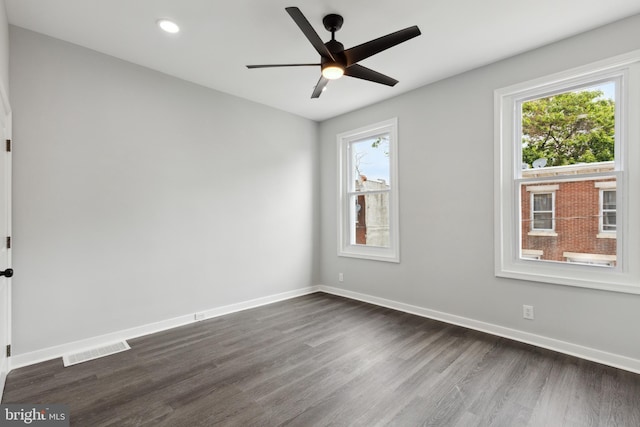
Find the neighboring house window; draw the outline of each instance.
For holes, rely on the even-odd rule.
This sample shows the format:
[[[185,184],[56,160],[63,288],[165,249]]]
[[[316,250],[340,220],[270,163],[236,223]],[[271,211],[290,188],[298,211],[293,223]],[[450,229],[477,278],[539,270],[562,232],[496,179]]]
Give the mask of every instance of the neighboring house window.
[[[526,201],[527,197],[523,192],[523,208],[526,209],[526,202],[529,202],[529,210],[530,214],[527,219],[523,214],[522,223],[523,227],[528,229],[527,235],[532,236],[556,236],[555,229],[555,192],[559,189],[559,185],[536,185],[534,186],[525,186],[523,190],[531,194]]]
[[[533,200],[532,204],[533,206],[532,214],[533,218],[532,226],[532,230],[553,230],[553,193],[542,193],[540,194],[532,194]]]
[[[496,217],[495,230],[495,272],[497,276],[635,293],[640,293],[640,268],[632,261],[640,257],[640,204],[631,195],[640,192],[640,124],[635,118],[640,115],[640,50],[565,72],[497,90],[495,94],[495,157],[496,161],[495,188]]]
[[[399,262],[399,247],[397,157],[397,119],[393,119],[352,131],[342,133],[337,136],[340,168],[339,191],[339,237],[338,255],[384,261]]]
[[[602,213],[601,217],[602,221],[601,230],[604,232],[615,232],[616,228],[616,191],[606,190],[601,191],[602,207]]]
[[[599,205],[600,209],[599,218],[599,232],[598,237],[603,238],[616,238],[617,219],[616,210],[616,181],[606,181],[604,182],[596,182],[595,187],[599,189]]]

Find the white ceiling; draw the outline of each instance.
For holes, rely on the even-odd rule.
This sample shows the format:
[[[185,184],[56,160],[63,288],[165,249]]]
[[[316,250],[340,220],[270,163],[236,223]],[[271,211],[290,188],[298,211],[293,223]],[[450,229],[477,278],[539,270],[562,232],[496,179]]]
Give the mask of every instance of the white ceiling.
[[[630,0],[295,0],[5,0],[10,23],[101,52],[205,86],[319,121],[392,97],[424,85],[602,25],[640,12],[640,0]],[[346,22],[335,38],[348,48],[412,25],[418,25],[423,35],[362,61],[363,65],[399,80],[395,88],[347,77],[332,82],[319,99],[309,99],[319,76],[319,68],[306,67],[247,70],[245,64],[320,62],[317,53],[284,9],[288,6],[298,6],[324,41],[331,37],[322,25],[322,17],[329,13],[340,13]],[[180,25],[182,31],[176,35],[163,34],[156,25],[156,19],[169,17]]]

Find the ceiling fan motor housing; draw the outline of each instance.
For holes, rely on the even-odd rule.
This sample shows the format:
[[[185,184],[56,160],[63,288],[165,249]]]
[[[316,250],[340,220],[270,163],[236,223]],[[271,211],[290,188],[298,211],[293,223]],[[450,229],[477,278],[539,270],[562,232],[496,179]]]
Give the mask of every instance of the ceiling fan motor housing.
[[[342,16],[335,14],[328,14],[323,19],[323,24],[326,30],[332,33],[332,34],[341,29],[344,22],[344,20]]]
[[[327,64],[336,64],[346,69],[347,63],[346,57],[344,53],[344,45],[336,40],[333,39],[325,43],[325,45],[329,51],[333,54],[335,61],[330,58],[326,57],[321,57],[321,64],[323,68]]]

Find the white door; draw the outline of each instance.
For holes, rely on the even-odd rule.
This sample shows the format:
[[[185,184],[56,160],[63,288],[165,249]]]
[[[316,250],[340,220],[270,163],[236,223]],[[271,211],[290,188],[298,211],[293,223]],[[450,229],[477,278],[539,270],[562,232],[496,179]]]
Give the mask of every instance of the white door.
[[[3,391],[5,381],[9,368],[7,348],[11,341],[11,279],[6,276],[11,276],[11,254],[10,245],[7,238],[11,235],[11,154],[8,148],[11,137],[11,113],[6,95],[0,84],[0,275],[0,323],[0,399]]]

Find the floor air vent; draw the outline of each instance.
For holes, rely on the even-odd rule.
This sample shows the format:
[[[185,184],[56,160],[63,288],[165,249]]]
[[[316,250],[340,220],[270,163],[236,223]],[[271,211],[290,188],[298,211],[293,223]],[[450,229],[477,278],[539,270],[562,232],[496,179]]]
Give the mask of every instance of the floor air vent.
[[[81,363],[113,354],[131,349],[126,341],[121,341],[116,343],[72,354],[64,355],[63,358],[63,362],[65,367]]]

